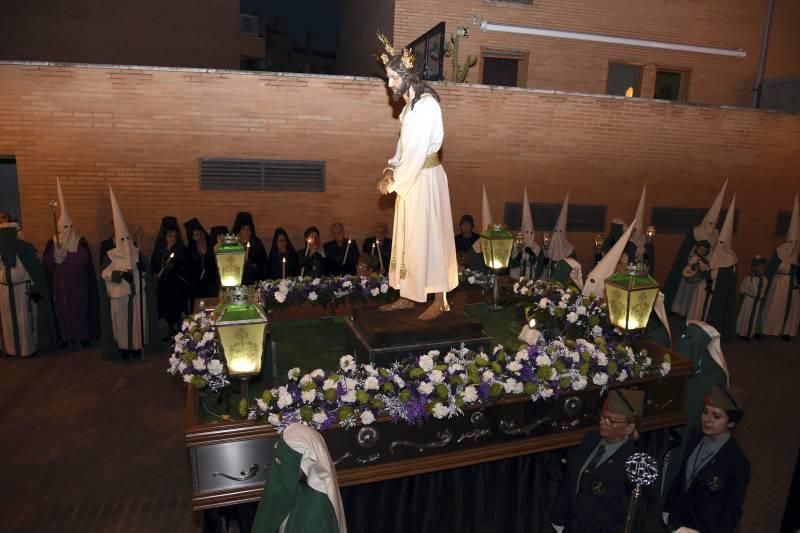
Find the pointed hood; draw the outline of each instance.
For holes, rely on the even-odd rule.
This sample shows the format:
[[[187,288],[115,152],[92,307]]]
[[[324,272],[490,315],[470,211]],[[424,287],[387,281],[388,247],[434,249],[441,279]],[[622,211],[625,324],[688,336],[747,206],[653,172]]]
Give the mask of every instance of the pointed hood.
[[[726,179],[722,187],[712,205],[706,214],[701,224],[695,227],[693,231],[694,235],[696,241],[700,241],[705,240],[714,245],[718,237],[718,232],[716,227],[719,217],[727,186],[728,180]]]
[[[525,187],[523,197],[522,214],[521,231],[523,234],[523,250],[526,248],[530,248],[534,253],[538,255],[541,247],[536,243],[534,229],[532,214],[526,188]]]
[[[710,261],[710,265],[712,269],[729,267],[734,265],[738,262],[738,258],[732,248],[733,228],[734,224],[736,195],[735,193],[728,209],[717,243],[714,247]]]
[[[632,233],[637,221],[635,219],[614,245],[588,275],[582,291],[584,296],[593,296],[602,299],[605,295],[605,288],[604,281],[617,271],[617,266],[624,251],[627,243]]]
[[[644,184],[642,191],[636,210],[634,218],[635,222],[634,229],[629,240],[637,246],[636,259],[643,257],[645,250],[646,239],[645,230],[645,203],[647,186]]]
[[[726,384],[730,386],[730,377],[725,357],[721,349],[720,334],[715,328],[706,322],[693,320],[687,320],[687,330],[689,326],[695,326],[701,329],[709,338],[708,343],[706,348],[710,356],[720,367],[725,372],[726,378]]]
[[[133,270],[138,255],[138,251],[134,245],[131,233],[129,231],[121,209],[114,194],[113,189],[109,186],[115,235],[115,248],[109,251],[108,255],[117,270]]]
[[[484,184],[482,194],[482,207],[480,225],[478,229],[478,234],[483,233],[493,222],[493,220],[485,187]],[[482,251],[480,243],[480,239],[477,239],[473,245],[473,250],[477,253],[481,253]]]
[[[58,234],[58,238],[53,241],[61,245],[59,246],[71,253],[76,253],[80,237],[76,232],[74,228],[73,223],[66,206],[62,189],[59,178],[57,176],[57,186],[58,200],[60,211],[59,217],[57,222]]]
[[[566,240],[567,219],[569,204],[569,193],[568,191],[563,203],[555,226],[553,232],[550,245],[546,252],[547,257],[553,261],[558,261],[571,255],[574,250],[574,246]]]
[[[669,321],[667,312],[664,303],[665,297],[663,292],[659,291],[656,297],[654,304],[653,310],[665,329],[671,342],[671,334]]]

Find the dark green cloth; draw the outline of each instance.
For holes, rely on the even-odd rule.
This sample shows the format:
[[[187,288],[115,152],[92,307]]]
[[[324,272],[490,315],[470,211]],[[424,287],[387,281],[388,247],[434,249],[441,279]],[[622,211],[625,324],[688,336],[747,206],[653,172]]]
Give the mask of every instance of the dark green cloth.
[[[550,279],[558,282],[567,287],[571,286],[577,288],[577,286],[570,276],[573,268],[566,260],[562,259],[556,263],[556,264]]]
[[[665,308],[669,311],[672,307],[673,302],[678,290],[680,283],[683,278],[681,273],[687,264],[688,258],[697,242],[694,236],[694,232],[692,229],[686,236],[677,252],[671,269],[667,277],[662,290],[665,296]]]
[[[736,264],[732,266],[718,269],[715,283],[711,294],[705,321],[711,325],[720,332],[722,341],[728,341],[736,338],[736,320],[737,298],[736,275]]]
[[[645,332],[645,337],[660,345],[670,349],[672,348],[672,343],[668,331],[655,312],[651,312]]]
[[[301,465],[302,455],[288,446],[282,437],[276,442],[273,460],[263,491],[251,533],[276,533],[286,519],[285,533],[338,533],[338,522],[334,509],[327,495],[311,488],[301,477]]]
[[[601,250],[603,255],[605,255],[623,235],[625,231],[625,225],[621,223],[612,222],[609,231],[608,236],[604,240],[602,244]]]

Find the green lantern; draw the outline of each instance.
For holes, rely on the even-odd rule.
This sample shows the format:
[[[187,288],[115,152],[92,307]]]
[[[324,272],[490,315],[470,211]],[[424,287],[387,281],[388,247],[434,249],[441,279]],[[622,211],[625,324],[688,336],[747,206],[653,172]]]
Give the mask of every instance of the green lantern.
[[[509,232],[504,224],[491,224],[484,232],[480,234],[480,241],[485,264],[492,270],[500,270],[508,267],[514,242],[514,235]]]
[[[219,273],[221,288],[235,287],[241,285],[246,257],[246,251],[236,235],[226,234],[221,242],[216,245],[214,249]]]
[[[630,265],[628,271],[616,273],[604,280],[610,320],[613,325],[627,332],[643,329],[646,327],[659,290],[659,285],[652,277],[637,265]]]

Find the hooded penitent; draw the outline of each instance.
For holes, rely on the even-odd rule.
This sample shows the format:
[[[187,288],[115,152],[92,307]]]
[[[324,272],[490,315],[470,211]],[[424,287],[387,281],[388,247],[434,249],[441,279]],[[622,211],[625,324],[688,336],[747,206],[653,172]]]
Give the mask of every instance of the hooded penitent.
[[[771,335],[783,335],[787,339],[796,335],[800,326],[800,292],[798,280],[800,268],[800,203],[796,194],[793,207],[786,239],[784,243],[777,247],[768,265],[767,276],[770,282],[765,302],[762,318],[762,329],[764,334]]]
[[[601,298],[605,297],[605,280],[616,272],[617,266],[623,253],[629,238],[635,226],[636,220],[630,225],[597,265],[592,270],[587,277],[582,290],[584,296],[593,296],[597,298]]]
[[[563,203],[555,226],[552,235],[550,244],[546,252],[546,256],[553,262],[557,262],[572,255],[574,251],[574,246],[566,240],[567,219],[569,204],[569,193],[568,191]]]

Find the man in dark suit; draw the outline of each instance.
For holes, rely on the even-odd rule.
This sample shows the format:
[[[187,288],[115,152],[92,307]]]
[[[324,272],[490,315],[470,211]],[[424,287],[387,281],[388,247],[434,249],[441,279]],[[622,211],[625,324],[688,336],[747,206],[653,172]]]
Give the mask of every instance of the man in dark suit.
[[[641,391],[621,389],[612,389],[601,413],[599,428],[586,434],[578,449],[569,459],[566,474],[552,518],[554,529],[559,532],[570,533],[586,532],[599,533],[620,533],[624,528],[631,490],[630,484],[626,482],[625,463],[630,456],[639,451],[634,441],[637,436],[637,424],[642,413],[645,393]]]
[[[327,275],[339,275],[344,274],[355,275],[359,254],[358,245],[356,241],[346,236],[344,227],[341,223],[337,222],[332,224],[330,228],[333,240],[326,242],[324,245],[325,258],[327,263],[326,268]]]
[[[388,237],[388,229],[385,223],[379,222],[373,228],[374,236],[365,239],[362,250],[364,254],[375,256],[380,268],[380,273],[387,274],[391,258],[392,243],[392,239]]]
[[[667,496],[664,517],[671,530],[698,531],[705,533],[733,533],[742,515],[743,503],[751,472],[749,462],[732,436],[730,431],[744,414],[729,393],[722,387],[714,386],[707,397],[701,420],[702,432],[691,434],[679,472]]]

